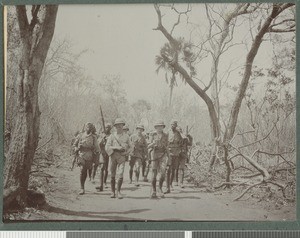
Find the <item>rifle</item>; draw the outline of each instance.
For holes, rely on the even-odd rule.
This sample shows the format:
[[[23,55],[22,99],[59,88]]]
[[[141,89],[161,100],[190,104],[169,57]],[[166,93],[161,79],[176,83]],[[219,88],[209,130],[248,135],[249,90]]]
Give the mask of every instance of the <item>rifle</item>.
[[[105,123],[102,109],[101,104],[100,105],[100,109],[101,119],[103,131],[105,130]]]
[[[191,154],[191,148],[189,151],[189,147],[187,143],[185,146],[186,146],[187,158],[187,163],[189,163]],[[191,125],[193,126],[189,128],[187,125],[186,130],[186,135],[188,135],[190,131],[193,127],[195,125]],[[188,139],[189,140],[190,140],[189,136]],[[192,141],[189,142],[192,143]]]

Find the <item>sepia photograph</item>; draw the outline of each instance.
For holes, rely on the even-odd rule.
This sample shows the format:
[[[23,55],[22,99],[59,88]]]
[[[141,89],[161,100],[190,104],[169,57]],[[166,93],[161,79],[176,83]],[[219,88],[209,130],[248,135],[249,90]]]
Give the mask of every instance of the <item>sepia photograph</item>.
[[[296,3],[260,3],[104,4],[32,5],[4,5],[4,124],[3,219],[4,223],[43,221],[141,221],[296,221]]]

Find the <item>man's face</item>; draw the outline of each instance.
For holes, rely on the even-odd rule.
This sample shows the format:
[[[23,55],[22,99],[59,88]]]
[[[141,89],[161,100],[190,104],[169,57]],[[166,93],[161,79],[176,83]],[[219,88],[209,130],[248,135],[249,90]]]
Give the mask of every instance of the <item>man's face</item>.
[[[90,132],[91,134],[92,129],[92,125],[88,124],[85,126],[85,132],[89,134]]]
[[[136,129],[138,134],[142,134],[143,130],[144,129],[138,128]]]
[[[115,126],[116,130],[119,130],[117,131],[123,130],[123,126],[125,125],[122,124],[116,124]]]
[[[156,132],[162,132],[164,128],[164,126],[156,126],[155,128]]]
[[[110,133],[111,129],[111,127],[107,126],[109,127],[105,127],[105,132],[106,134]]]
[[[172,125],[171,123],[171,129],[174,130],[175,130],[177,126],[174,122]]]

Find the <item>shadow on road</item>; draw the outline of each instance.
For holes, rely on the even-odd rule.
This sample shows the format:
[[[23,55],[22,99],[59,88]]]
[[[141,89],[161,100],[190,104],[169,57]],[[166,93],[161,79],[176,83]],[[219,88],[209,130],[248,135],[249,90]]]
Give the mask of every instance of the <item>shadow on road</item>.
[[[134,209],[126,211],[119,211],[121,212],[114,211],[110,212],[104,211],[100,212],[86,211],[75,211],[62,208],[56,207],[49,205],[45,205],[42,210],[46,211],[50,213],[64,214],[65,215],[83,217],[99,219],[112,220],[142,220],[140,219],[135,219],[131,217],[121,216],[113,215],[116,214],[120,214],[124,215],[129,214],[135,214],[145,212],[151,210],[149,209]]]

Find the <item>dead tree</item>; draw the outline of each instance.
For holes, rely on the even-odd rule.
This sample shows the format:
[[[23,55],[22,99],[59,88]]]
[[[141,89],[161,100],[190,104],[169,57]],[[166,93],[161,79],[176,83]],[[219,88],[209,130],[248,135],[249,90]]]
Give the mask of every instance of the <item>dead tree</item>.
[[[4,208],[7,208],[12,201],[16,201],[21,208],[27,205],[27,194],[29,175],[33,159],[38,143],[40,119],[40,114],[38,102],[38,87],[44,64],[53,35],[58,7],[57,5],[49,5],[43,6],[34,4],[31,8],[31,21],[29,22],[26,6],[16,6],[16,10],[21,40],[21,57],[18,70],[19,74],[17,80],[17,105],[16,123],[12,131],[11,141],[6,159],[4,175]]]

